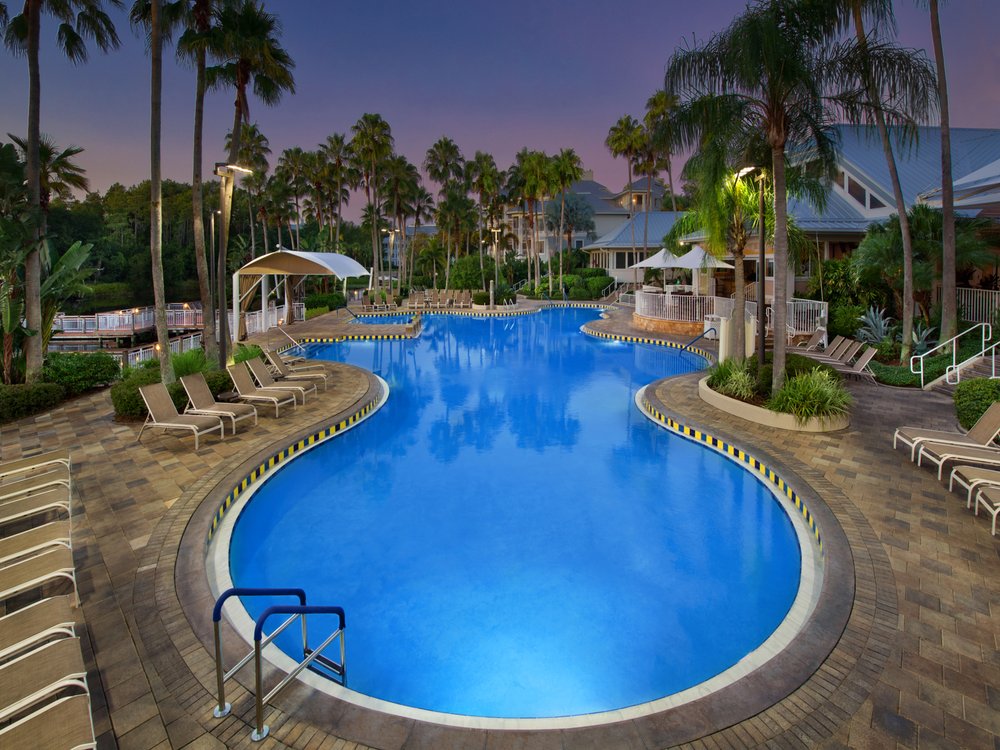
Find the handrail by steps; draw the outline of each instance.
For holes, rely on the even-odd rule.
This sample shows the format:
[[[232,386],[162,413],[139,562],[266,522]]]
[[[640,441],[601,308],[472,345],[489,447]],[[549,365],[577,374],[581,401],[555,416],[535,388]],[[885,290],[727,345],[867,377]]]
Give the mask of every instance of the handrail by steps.
[[[715,327],[710,327],[701,334],[696,337],[687,343],[681,350],[682,352],[689,350],[692,345],[699,340],[707,336],[710,332],[715,332],[716,336],[720,335]]]
[[[984,356],[986,351],[990,348],[989,342],[992,338],[992,326],[988,323],[978,323],[919,355],[915,355],[910,358],[910,372],[920,376],[921,388],[926,389],[937,383],[941,378],[936,379],[930,383],[925,383],[925,362],[926,358],[939,350],[951,346],[952,363],[947,367],[943,377],[950,385],[960,381],[960,370],[969,363]],[[961,338],[978,330],[982,335],[980,350],[974,355],[958,363],[959,346],[958,342]]]

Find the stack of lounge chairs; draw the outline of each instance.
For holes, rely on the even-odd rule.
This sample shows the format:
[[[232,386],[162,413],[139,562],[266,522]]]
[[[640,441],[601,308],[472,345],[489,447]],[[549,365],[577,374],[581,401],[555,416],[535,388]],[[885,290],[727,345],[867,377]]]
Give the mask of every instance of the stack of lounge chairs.
[[[0,748],[96,748],[85,669],[74,610],[79,603],[72,552],[70,456],[66,451],[58,451],[0,464],[0,593],[4,615],[0,617]],[[71,593],[37,599],[25,607],[25,597],[57,587],[69,588]]]
[[[812,338],[800,353],[817,361],[827,365],[843,376],[864,379],[876,384],[875,378],[869,367],[871,361],[877,352],[876,347],[866,346],[860,342],[840,336],[836,336],[823,351],[816,350]]]
[[[952,464],[948,490],[954,490],[957,485],[965,491],[967,508],[975,507],[975,515],[982,509],[993,518],[991,532],[995,537],[1000,507],[1000,447],[995,442],[1000,432],[1000,402],[994,402],[967,433],[909,427],[899,427],[894,434],[893,447],[902,444],[910,449],[911,459],[919,465],[926,463],[936,467],[938,478],[942,479],[947,465]]]

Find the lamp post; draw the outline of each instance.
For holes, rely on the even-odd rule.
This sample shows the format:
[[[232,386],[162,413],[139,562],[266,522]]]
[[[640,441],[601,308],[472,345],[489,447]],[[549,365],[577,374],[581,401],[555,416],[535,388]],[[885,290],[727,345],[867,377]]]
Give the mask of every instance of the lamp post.
[[[495,226],[490,228],[493,238],[495,267],[494,282],[496,288],[499,284],[499,267],[500,263],[499,246],[499,236],[501,232],[501,228],[499,226]],[[494,304],[491,299],[491,305]]]
[[[216,271],[215,262],[216,254],[215,216],[222,213],[217,209],[210,212],[210,243],[209,274],[210,298],[213,311],[217,309],[215,305],[216,291],[215,285]]]
[[[765,348],[766,326],[764,313],[766,269],[765,246],[766,242],[765,225],[765,210],[764,187],[765,174],[762,170],[757,178],[759,198],[759,236],[758,259],[759,267],[758,278],[758,368],[763,368],[765,360]]]
[[[213,173],[220,178],[220,205],[221,221],[219,247],[217,261],[216,280],[218,297],[219,321],[219,360],[220,368],[224,368],[228,360],[227,348],[229,335],[227,315],[227,299],[225,286],[226,278],[226,253],[228,242],[232,203],[232,191],[235,184],[235,173],[252,174],[252,170],[235,164],[217,162]],[[238,325],[238,318],[234,312],[234,325]]]

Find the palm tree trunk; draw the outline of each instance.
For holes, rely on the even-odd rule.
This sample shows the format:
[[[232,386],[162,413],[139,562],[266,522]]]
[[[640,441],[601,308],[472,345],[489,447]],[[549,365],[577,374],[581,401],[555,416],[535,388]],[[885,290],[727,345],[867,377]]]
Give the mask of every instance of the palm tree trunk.
[[[301,217],[299,195],[297,189],[294,195],[295,217],[296,222],[295,227],[295,249],[300,251],[300,231]]]
[[[561,194],[560,216],[560,220],[558,236],[558,242],[562,243],[563,232],[565,224],[565,205],[566,189],[564,188]],[[560,290],[562,290],[563,266],[563,249],[559,248],[559,270]],[[567,250],[570,243],[567,241]]]
[[[40,176],[40,80],[39,61],[41,0],[27,0],[25,7],[27,22],[27,52],[29,75],[29,98],[26,173],[29,195],[29,206],[34,210],[39,210],[41,197]],[[34,333],[24,339],[24,347],[26,358],[26,382],[32,383],[40,378],[45,354],[41,349],[42,335],[42,319],[40,294],[41,282],[41,261],[38,243],[34,243],[25,258],[25,313],[27,328]],[[36,234],[37,240],[42,238]]]
[[[342,196],[342,178],[338,182],[336,203],[337,207],[335,219],[335,236],[334,249],[338,252],[340,252],[340,234],[341,218]]]
[[[224,370],[228,362],[229,330],[227,314],[228,309],[227,298],[227,254],[232,208],[234,177],[230,170],[223,170],[220,179],[220,207],[221,211],[220,234],[220,244],[217,259],[216,279],[219,314],[219,368]],[[233,125],[228,164],[236,164],[241,141],[242,111],[241,103],[243,99],[238,82]],[[233,323],[237,331],[239,330],[238,320],[234,319]]]
[[[211,362],[218,358],[216,334],[214,298],[210,286],[210,274],[206,254],[203,202],[202,173],[203,149],[203,127],[206,55],[204,50],[200,50],[197,55],[196,68],[196,93],[193,144],[192,201],[195,257],[202,311],[203,324],[202,329],[202,345],[206,354],[206,360]]]
[[[632,175],[632,164],[631,157],[626,155],[628,162],[627,166],[628,172],[628,204],[627,215],[631,221],[633,214],[633,197],[632,184],[633,180]],[[633,263],[636,248],[635,235],[635,228],[634,223],[630,221],[631,233],[631,248],[633,252]]]
[[[672,174],[671,155],[668,151],[665,155],[666,170],[668,178],[668,184],[671,196],[672,212],[677,213],[677,205]]]
[[[956,246],[950,127],[948,91],[937,0],[929,0],[929,5],[933,44],[937,73],[939,96],[941,140],[943,239],[942,272],[942,308],[941,341],[954,337],[957,333]]]
[[[643,258],[644,260],[648,251],[648,229],[649,207],[651,196],[651,191],[652,173],[647,174],[647,185],[644,209],[644,215]]]
[[[889,171],[902,237],[903,259],[902,328],[901,361],[908,362],[912,345],[912,335],[914,311],[913,292],[913,251],[911,234],[905,199],[902,193],[897,166],[883,112],[879,107],[875,106],[875,120]],[[852,6],[857,42],[867,55],[868,46],[864,26],[860,2],[854,2]],[[870,102],[877,103],[877,92],[869,79],[866,83]],[[820,259],[820,274],[822,274],[822,259]]]
[[[252,196],[249,190],[247,190],[248,202],[249,225],[251,237],[251,257],[252,259],[257,257],[256,248],[256,234],[254,217],[252,200]]]
[[[776,393],[781,387],[784,381],[786,358],[787,289],[788,267],[787,196],[785,173],[785,157],[783,145],[772,146],[774,190],[774,213],[775,217],[774,236],[774,284],[772,308],[773,332],[773,354],[772,393]],[[758,313],[763,315],[763,309],[758,302]],[[761,301],[763,297],[759,292],[758,296]]]
[[[160,0],[151,0],[150,9],[151,45],[151,108],[150,153],[150,212],[151,216],[150,239],[154,301],[154,313],[161,378],[163,384],[171,384],[174,380],[166,315],[166,304],[162,260],[162,215],[161,132],[162,56],[162,32],[160,20]]]
[[[732,324],[731,339],[733,343],[732,358],[738,362],[742,362],[745,358],[746,341],[745,320],[745,311],[746,289],[744,259],[744,247],[738,246],[733,249],[734,279],[734,305],[731,318]]]

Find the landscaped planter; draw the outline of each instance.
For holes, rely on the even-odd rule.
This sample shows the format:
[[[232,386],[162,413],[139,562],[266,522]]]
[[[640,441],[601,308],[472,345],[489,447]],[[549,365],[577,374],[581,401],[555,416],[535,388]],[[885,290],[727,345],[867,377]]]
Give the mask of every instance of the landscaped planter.
[[[708,377],[699,380],[699,395],[705,402],[718,409],[748,421],[774,428],[793,431],[812,432],[830,432],[845,429],[850,425],[849,415],[825,418],[814,418],[801,422],[794,416],[773,411],[731,398],[711,389],[707,383]]]

